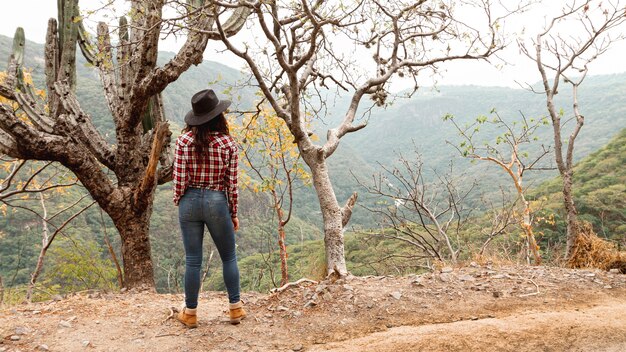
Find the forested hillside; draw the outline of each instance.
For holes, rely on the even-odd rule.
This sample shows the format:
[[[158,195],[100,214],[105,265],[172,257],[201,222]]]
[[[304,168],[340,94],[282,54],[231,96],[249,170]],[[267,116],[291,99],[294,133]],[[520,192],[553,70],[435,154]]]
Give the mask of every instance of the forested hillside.
[[[380,206],[380,200],[369,195],[359,183],[370,184],[374,174],[381,171],[381,166],[397,165],[398,152],[410,157],[414,146],[422,154],[426,180],[434,181],[432,169],[444,173],[451,162],[461,185],[469,186],[474,179],[480,179],[471,201],[477,202],[483,194],[498,191],[498,184],[506,185],[504,175],[494,166],[481,163],[473,164],[462,158],[446,141],[455,144],[460,140],[453,126],[442,121],[443,115],[454,114],[460,123],[466,123],[495,109],[510,122],[522,116],[539,117],[545,116],[545,102],[542,97],[521,89],[469,86],[451,87],[443,86],[436,89],[423,87],[410,99],[398,99],[385,109],[374,109],[367,117],[369,124],[365,129],[346,136],[329,162],[337,197],[342,204],[354,190],[360,192],[359,205],[370,207]],[[110,239],[114,248],[119,247],[119,240],[109,219],[94,207],[73,221],[53,245],[43,277],[53,288],[48,293],[69,288],[69,278],[79,276],[88,285],[115,286],[115,275],[112,262],[104,244],[105,233]],[[581,162],[576,172],[576,179],[586,183],[575,194],[582,199],[578,210],[607,237],[619,240],[624,234],[624,176],[620,165],[624,164],[624,131],[615,142]],[[576,159],[580,159],[604,145],[626,124],[626,106],[622,103],[626,89],[626,74],[588,77],[580,92],[581,108],[587,119],[576,146]],[[276,249],[275,224],[264,196],[243,190],[242,199],[242,230],[238,235],[239,254],[242,259],[242,281],[249,288],[259,288],[272,270],[264,262],[274,262],[266,254]],[[0,221],[0,275],[9,286],[26,283],[35,264],[41,241],[41,220],[23,209],[8,209]],[[177,292],[180,288],[184,258],[178,230],[177,210],[171,203],[171,185],[163,185],[157,191],[151,225],[152,247],[158,289]],[[290,263],[295,272],[308,275],[320,270],[322,251],[320,242],[305,245],[305,241],[321,239],[321,215],[314,190],[305,186],[296,193],[294,218],[287,227],[287,243],[292,245]],[[181,127],[181,120],[189,108],[189,98],[196,91],[209,87],[222,90],[248,78],[245,74],[219,63],[205,61],[182,75],[180,79],[167,88],[164,95],[165,110],[175,137]],[[111,117],[104,102],[97,72],[78,57],[78,94],[81,104],[91,115],[98,129],[113,138]],[[364,274],[379,271],[378,256],[372,256],[371,249],[379,250],[379,254],[394,248],[386,242],[368,242],[359,237],[349,237],[345,248],[353,272]],[[41,88],[43,80],[43,45],[27,42],[25,66],[32,68],[34,82]],[[537,198],[547,196],[546,209],[558,209],[558,182],[551,181],[537,190]],[[379,219],[357,206],[350,224],[359,228],[376,228]],[[346,111],[342,107],[346,102],[339,98],[328,116],[316,124],[315,131],[323,140],[326,128],[339,118],[333,111]],[[228,89],[231,97],[245,110],[254,102],[254,88],[238,89]],[[51,199],[49,206],[59,209],[80,197],[84,190],[71,188],[64,196]],[[0,69],[4,69],[11,45],[11,39],[0,35]],[[210,281],[219,286],[219,260],[215,252],[208,268]],[[538,132],[538,140],[534,147],[552,144],[549,125]],[[534,186],[554,176],[555,171],[535,173],[527,182]],[[567,114],[572,105],[565,89],[556,104]],[[555,240],[558,227],[544,227],[545,240]],[[497,132],[485,130],[485,139],[491,139]],[[161,53],[159,61],[171,57],[172,53]],[[91,267],[98,267],[98,275],[92,277]],[[28,204],[37,209],[38,199]],[[557,213],[556,226],[561,226]],[[88,204],[86,198],[80,205]]]
[[[599,236],[614,241],[620,248],[626,248],[626,167],[626,129],[622,129],[608,144],[579,162],[574,169],[574,196],[581,219],[590,222]],[[545,237],[543,243],[555,242],[565,226],[562,205],[561,185],[558,179],[552,179],[537,187],[532,193],[542,207],[538,215],[544,218],[554,214],[554,223],[543,222],[539,225]]]
[[[620,248],[626,248],[626,167],[626,127],[604,147],[581,160],[574,168],[574,195],[581,220],[590,222],[599,236],[614,243]],[[414,249],[405,241],[385,239],[375,230],[353,232],[346,234],[346,247],[348,267],[356,275],[389,275],[417,273],[422,271],[419,258],[409,259]],[[530,197],[533,201],[535,225],[542,256],[547,260],[562,256],[562,249],[565,227],[561,182],[559,177],[553,177],[530,190]],[[289,251],[292,255],[289,259],[289,264],[295,277],[319,277],[323,263],[323,242],[318,240],[290,246]],[[241,263],[242,270],[248,279],[242,282],[248,289],[264,291],[272,287],[267,256],[255,255],[244,259]],[[490,227],[490,217],[477,214],[475,223],[465,229],[461,235],[462,258],[471,259],[470,255],[486,240],[475,230]],[[509,226],[507,233],[496,238],[491,247],[520,249],[520,230],[515,226]],[[218,289],[221,282],[218,274],[214,274],[211,283]],[[269,260],[277,265],[278,259],[275,253]],[[508,255],[518,255],[514,251]]]

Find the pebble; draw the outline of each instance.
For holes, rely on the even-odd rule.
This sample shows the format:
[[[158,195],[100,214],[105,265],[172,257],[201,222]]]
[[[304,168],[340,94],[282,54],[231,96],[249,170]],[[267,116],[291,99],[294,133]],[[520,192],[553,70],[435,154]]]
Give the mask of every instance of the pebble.
[[[51,297],[53,301],[59,301],[63,300],[63,297],[61,295],[57,294],[55,295],[54,295]]]
[[[493,293],[493,297],[497,298],[502,297],[503,293],[500,291],[494,291]]]
[[[13,335],[9,338],[13,341],[18,341],[22,338],[18,335]]]
[[[443,267],[441,270],[442,273],[449,273],[453,271],[453,268],[448,266],[449,267]]]
[[[280,311],[288,311],[289,309],[289,308],[282,306],[278,306],[276,309]]]
[[[451,275],[446,273],[443,273],[439,275],[439,279],[443,282],[450,282],[452,279]]]
[[[70,323],[70,322],[63,320],[62,319],[59,323],[59,326],[66,328],[70,328],[72,327]]]
[[[471,275],[463,275],[459,277],[459,280],[464,281],[475,281],[475,278]]]
[[[83,340],[82,343],[83,347],[89,347],[91,344],[92,343],[88,340]]]
[[[402,295],[400,292],[395,291],[390,294],[394,299],[399,300],[401,299]]]
[[[620,272],[620,270],[615,268],[609,270],[610,273],[619,274]]]
[[[304,308],[308,308],[316,306],[318,304],[315,301],[311,300],[307,302],[304,306]]]
[[[505,277],[505,275],[499,274],[495,275],[493,275],[492,278],[495,279],[501,279]]]
[[[607,289],[612,289],[612,286],[608,285],[605,285],[604,288]]]
[[[42,344],[38,346],[37,349],[41,351],[49,351],[49,347],[45,344]]]
[[[304,347],[302,347],[304,346],[299,344],[292,348],[292,351],[302,351]]]
[[[419,286],[424,286],[423,279],[420,277],[416,277],[411,283],[414,285]]]
[[[25,327],[16,327],[15,330],[15,334],[18,335],[25,335],[29,333],[30,329],[29,329]]]
[[[352,286],[345,284],[347,285],[342,286],[345,287],[343,288],[349,291],[353,291],[354,290]]]
[[[479,265],[475,262],[473,260],[470,264],[471,267],[478,267]]]
[[[584,275],[587,277],[594,277],[597,275],[594,273],[588,273]]]

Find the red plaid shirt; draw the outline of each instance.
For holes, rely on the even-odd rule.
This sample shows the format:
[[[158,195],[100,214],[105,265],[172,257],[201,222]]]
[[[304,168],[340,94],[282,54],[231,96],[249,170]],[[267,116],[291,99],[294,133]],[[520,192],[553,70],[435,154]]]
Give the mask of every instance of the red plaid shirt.
[[[189,187],[196,188],[206,188],[219,191],[226,191],[228,198],[231,217],[237,216],[238,200],[238,189],[237,185],[238,171],[238,146],[232,137],[218,132],[212,132],[209,144],[207,156],[201,157],[196,153],[193,144],[193,133],[189,131],[179,136],[176,142],[173,172],[174,192],[174,203],[178,205],[180,198]]]

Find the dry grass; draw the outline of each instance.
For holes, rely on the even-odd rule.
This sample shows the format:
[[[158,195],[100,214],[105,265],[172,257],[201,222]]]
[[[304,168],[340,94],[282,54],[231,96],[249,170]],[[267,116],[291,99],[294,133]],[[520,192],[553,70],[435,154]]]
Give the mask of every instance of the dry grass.
[[[591,224],[584,222],[580,222],[577,227],[578,234],[573,247],[571,256],[566,265],[571,268],[597,268],[605,270],[615,269],[619,269],[621,273],[626,273],[626,252],[622,251],[618,251],[616,247],[611,243],[599,238],[593,231]]]

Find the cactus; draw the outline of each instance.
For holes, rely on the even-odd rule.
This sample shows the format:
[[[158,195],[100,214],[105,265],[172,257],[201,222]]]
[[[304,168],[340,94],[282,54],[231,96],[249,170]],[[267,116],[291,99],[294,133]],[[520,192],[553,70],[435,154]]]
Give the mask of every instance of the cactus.
[[[23,63],[25,43],[25,36],[24,31],[22,27],[17,27],[13,40],[12,54],[10,58],[14,59],[16,64],[20,67]]]
[[[12,51],[8,61],[7,70],[11,73],[8,77],[9,81],[7,82],[9,86],[13,87],[17,84],[18,88],[22,88],[24,83],[23,78],[23,74],[22,70],[24,54],[25,42],[25,36],[24,31],[22,27],[18,27],[14,35]]]

